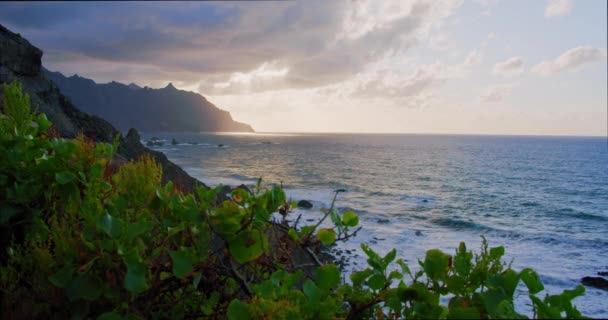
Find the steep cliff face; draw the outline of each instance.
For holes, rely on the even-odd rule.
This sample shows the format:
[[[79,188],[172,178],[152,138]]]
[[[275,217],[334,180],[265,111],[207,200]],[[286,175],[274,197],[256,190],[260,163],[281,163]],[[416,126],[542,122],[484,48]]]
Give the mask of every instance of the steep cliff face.
[[[47,116],[51,120],[62,137],[70,138],[82,133],[96,141],[111,142],[120,132],[107,121],[99,117],[82,112],[75,107],[70,100],[62,94],[57,86],[44,75],[41,64],[42,51],[32,45],[26,40],[0,25],[0,83],[8,83],[16,80],[22,84],[25,92],[29,94],[32,106]],[[120,137],[119,149],[114,160],[119,163],[139,158],[146,153],[152,155],[163,168],[163,181],[174,181],[187,190],[192,190],[195,185],[200,183],[167,159],[164,154],[147,149],[140,142],[139,136],[135,130],[131,130],[126,137]],[[0,96],[0,109],[2,101]]]
[[[176,89],[172,84],[160,89],[142,88],[133,84],[127,85],[116,82],[97,84],[93,80],[75,75],[67,77],[58,72],[52,72],[44,69],[44,72],[77,107],[84,111],[101,117],[107,120],[119,129],[124,131],[132,127],[144,131],[172,131],[211,132],[228,131],[253,132],[252,126],[234,121],[229,113],[216,107],[202,96],[196,93]]]

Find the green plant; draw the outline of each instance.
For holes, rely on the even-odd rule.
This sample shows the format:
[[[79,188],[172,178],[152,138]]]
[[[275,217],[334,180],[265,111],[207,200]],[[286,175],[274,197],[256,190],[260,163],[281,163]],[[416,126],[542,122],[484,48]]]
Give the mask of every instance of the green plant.
[[[543,285],[536,273],[528,268],[518,272],[502,262],[504,247],[489,248],[484,238],[480,254],[469,252],[463,242],[453,256],[437,250],[429,250],[415,273],[400,259],[396,260],[396,249],[382,257],[366,245],[361,247],[367,256],[368,268],[350,274],[351,284],[342,283],[339,269],[334,264],[322,264],[314,252],[315,248],[355,236],[360,219],[351,211],[341,213],[333,207],[340,189],[318,223],[298,228],[299,218],[290,226],[285,218],[281,223],[271,223],[272,212],[287,215],[295,204],[287,202],[280,186],[263,187],[260,179],[254,194],[242,189],[231,191],[230,199],[217,203],[221,186],[214,189],[198,188],[194,194],[184,194],[171,182],[161,185],[161,168],[151,157],[145,157],[116,169],[108,166],[118,144],[97,143],[80,136],[71,140],[57,137],[45,115],[32,113],[28,97],[17,83],[3,86],[3,108],[0,117],[0,311],[2,317],[20,319],[35,317],[118,319],[177,318],[210,318],[226,316],[230,319],[264,318],[289,319],[379,318],[524,318],[513,305],[515,289],[521,280],[527,286],[536,318],[582,317],[571,301],[585,292],[583,287],[539,298]],[[319,267],[306,269],[296,258],[309,257]],[[333,228],[318,229],[329,216]],[[447,306],[441,303],[441,296],[450,297]]]

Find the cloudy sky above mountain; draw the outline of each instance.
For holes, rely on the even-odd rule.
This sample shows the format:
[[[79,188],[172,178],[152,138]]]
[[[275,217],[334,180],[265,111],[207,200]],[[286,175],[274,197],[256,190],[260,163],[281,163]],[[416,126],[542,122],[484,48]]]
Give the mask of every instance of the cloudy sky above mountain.
[[[231,112],[235,119],[252,124],[257,131],[451,133],[605,135],[607,128],[607,34],[606,1],[537,0],[391,1],[336,0],[332,1],[203,2],[49,3],[0,3],[0,23],[21,34],[44,51],[43,63],[48,69],[70,75],[75,73],[102,82],[116,81],[164,88],[170,81],[178,88],[201,93],[218,106]]]

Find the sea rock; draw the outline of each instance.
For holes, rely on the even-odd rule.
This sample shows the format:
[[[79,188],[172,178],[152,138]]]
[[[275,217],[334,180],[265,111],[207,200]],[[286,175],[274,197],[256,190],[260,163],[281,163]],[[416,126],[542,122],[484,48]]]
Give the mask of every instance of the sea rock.
[[[377,220],[377,223],[382,224],[387,224],[391,221],[390,220],[385,218],[381,218]]]
[[[608,271],[603,271],[601,272],[596,273],[601,276],[608,276]]]
[[[581,283],[585,285],[590,287],[594,287],[599,289],[608,290],[608,280],[602,277],[585,277],[581,279]]]
[[[172,140],[171,144],[173,145],[177,145],[178,143],[178,141],[174,138],[172,138]]]
[[[163,143],[164,142],[151,140],[146,143],[146,146],[162,146],[165,144]]]
[[[297,204],[298,208],[310,209],[314,206],[313,205],[310,201],[306,200],[299,200]]]
[[[224,147],[224,144],[219,144],[217,145],[219,148]]]

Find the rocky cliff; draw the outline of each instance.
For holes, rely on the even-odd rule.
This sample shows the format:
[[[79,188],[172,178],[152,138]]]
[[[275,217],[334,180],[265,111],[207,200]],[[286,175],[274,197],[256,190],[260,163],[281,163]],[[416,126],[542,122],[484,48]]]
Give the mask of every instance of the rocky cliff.
[[[164,154],[156,151],[149,150],[140,143],[139,135],[136,130],[130,130],[124,138],[117,129],[104,119],[81,111],[75,107],[71,100],[62,94],[59,89],[43,72],[41,63],[42,51],[32,45],[20,36],[0,25],[0,83],[7,83],[16,80],[22,83],[24,91],[29,94],[32,106],[45,114],[53,122],[61,136],[68,138],[74,137],[81,132],[87,136],[97,141],[112,142],[115,135],[120,135],[120,145],[114,160],[117,164],[139,158],[146,153],[152,155],[163,168],[163,178],[164,182],[171,180],[187,191],[192,190],[198,182],[179,167],[168,160]],[[0,109],[2,100],[0,96]]]
[[[54,82],[65,95],[81,110],[104,118],[120,130],[124,131],[132,127],[142,131],[161,131],[218,132],[222,131],[253,132],[252,126],[234,121],[229,113],[216,107],[204,97],[196,93],[176,89],[172,84],[160,89],[142,88],[134,84],[127,85],[116,82],[101,84],[96,83],[92,80],[76,75],[66,77],[58,72],[52,72],[43,68],[45,75]]]

